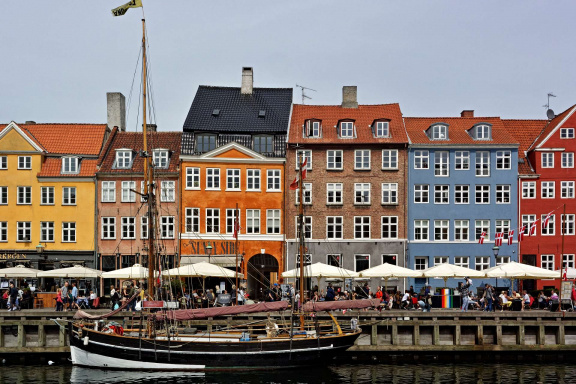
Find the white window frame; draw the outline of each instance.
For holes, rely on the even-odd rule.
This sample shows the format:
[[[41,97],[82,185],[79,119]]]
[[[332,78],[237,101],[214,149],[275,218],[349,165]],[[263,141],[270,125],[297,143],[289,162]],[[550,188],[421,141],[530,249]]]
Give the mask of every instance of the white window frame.
[[[536,215],[532,214],[523,214],[521,218],[522,222],[522,226],[525,226],[525,230],[524,232],[525,236],[529,236],[530,230],[531,225],[535,222],[536,218]],[[538,232],[538,225],[536,226],[536,230],[533,235],[533,236],[537,236]]]
[[[269,192],[281,192],[282,190],[282,182],[281,184],[282,177],[281,170],[279,169],[268,169],[267,172],[267,187],[266,191]]]
[[[576,231],[575,233],[576,215],[574,214],[568,214],[564,215],[561,215],[562,224],[561,225],[563,229],[561,233],[564,233],[564,235],[571,236],[575,235]]]
[[[226,169],[226,191],[241,191],[241,170],[239,169]]]
[[[169,164],[169,150],[167,149],[154,149],[153,152],[153,159],[154,167],[164,169],[168,168]]]
[[[570,127],[560,128],[560,138],[563,139],[574,139],[575,137],[575,129]]]
[[[28,186],[18,186],[17,189],[17,205],[31,205],[32,203],[32,187]]]
[[[562,254],[562,268],[566,267],[570,268],[574,268],[575,266],[575,255],[573,254]]]
[[[561,156],[561,168],[574,168],[574,153],[572,152],[563,152]]]
[[[417,204],[428,204],[429,202],[429,185],[427,184],[415,184],[414,187],[414,203]]]
[[[31,242],[31,222],[29,221],[17,221],[17,242]]]
[[[507,150],[502,150],[500,151],[496,151],[496,169],[499,170],[509,170],[511,169],[511,165],[512,157],[511,151]]]
[[[176,190],[176,185],[175,181],[169,181],[161,181],[161,196],[160,201],[163,202],[175,202]]]
[[[415,257],[414,258],[414,270],[423,270],[428,268],[429,258],[428,256],[417,256]]]
[[[8,169],[8,167],[7,156],[0,156],[0,170],[4,170]]]
[[[535,199],[536,197],[536,182],[534,181],[525,181],[523,182],[522,183],[522,199]]]
[[[326,184],[327,194],[327,199],[326,204],[329,205],[342,205],[343,203],[343,183],[328,183]]]
[[[510,230],[511,224],[511,220],[507,219],[496,219],[495,222],[495,233],[503,233],[504,235],[503,240],[507,241],[508,237],[508,234]]]
[[[354,121],[341,121],[339,125],[339,137],[342,138],[348,139],[349,138],[354,138],[355,126]]]
[[[41,189],[41,205],[55,205],[55,187],[51,186],[42,186]]]
[[[304,238],[307,239],[312,239],[312,235],[313,235],[312,231],[313,229],[312,224],[312,220],[313,220],[312,216],[304,216]],[[299,222],[300,224],[299,216],[296,216],[295,219],[296,223],[295,230],[296,239],[300,239],[300,227]]]
[[[496,186],[496,199],[495,203],[498,204],[510,204],[511,202],[511,185],[507,184],[499,184],[497,185]]]
[[[455,256],[454,259],[454,264],[455,266],[459,266],[465,268],[469,268],[470,264],[470,257],[468,256]]]
[[[542,152],[541,155],[541,167],[544,168],[554,168],[554,153],[552,152]]]
[[[101,184],[101,202],[116,202],[116,182],[114,181],[102,181]]]
[[[304,127],[304,137],[314,138],[318,138],[321,137],[321,122],[322,121],[310,119],[312,120],[307,120]]]
[[[478,271],[483,271],[490,268],[490,256],[476,256],[475,259],[475,269]]]
[[[354,216],[354,239],[371,239],[371,216]]]
[[[371,150],[367,149],[358,149],[354,151],[354,170],[370,170],[371,168]]]
[[[476,140],[490,140],[490,126],[488,125],[477,125],[475,130],[476,132]]]
[[[377,121],[374,133],[376,138],[389,138],[390,136],[389,122],[387,121]]]
[[[561,181],[561,193],[560,197],[563,199],[573,199],[575,196],[575,182],[573,181]]]
[[[398,150],[396,149],[383,149],[382,152],[382,170],[397,170],[398,168]]]
[[[343,216],[326,216],[326,239],[343,239]]]
[[[398,205],[398,183],[382,183],[381,188],[382,188],[381,193],[381,205]]]
[[[201,188],[200,168],[198,167],[186,167],[186,189],[189,190],[200,190]]]
[[[470,186],[468,185],[455,185],[454,188],[454,203],[457,204],[470,204],[470,190],[469,192]]]
[[[76,222],[62,222],[62,243],[75,243],[76,241]]]
[[[448,126],[440,124],[432,126],[432,139],[435,140],[448,140]]]
[[[303,183],[304,188],[302,193],[303,195],[304,205],[311,205],[312,203],[312,183]],[[300,193],[300,188],[295,189],[295,205],[299,205],[300,203],[300,197],[299,191]]]
[[[246,234],[260,234],[261,230],[260,209],[246,209]]]
[[[434,176],[439,177],[449,177],[450,161],[450,155],[448,151],[434,151]]]
[[[490,220],[482,219],[476,219],[475,222],[475,240],[479,239],[483,231],[484,232],[486,233],[484,240],[484,242],[486,242],[490,241],[491,236],[490,227]]]
[[[259,169],[247,169],[246,184],[246,191],[255,192],[260,192],[261,190],[261,170]]]
[[[457,219],[455,220],[454,221],[454,241],[458,241],[465,242],[469,241],[470,229],[469,231],[470,221],[466,219]]]
[[[427,219],[415,219],[414,222],[414,241],[429,241],[429,220]]]
[[[469,170],[470,168],[470,152],[468,151],[455,151],[455,170],[459,171],[462,170]]]
[[[555,221],[555,214],[552,214],[549,219],[546,227],[543,226],[545,218],[546,218],[547,214],[543,214],[542,216],[541,214],[541,224],[542,222],[541,231],[541,235],[544,236],[554,236],[555,234],[555,226],[556,228]]]
[[[497,266],[507,264],[511,262],[511,257],[509,256],[497,256],[495,261],[495,265]]]
[[[206,227],[205,233],[209,234],[220,233],[220,209],[216,208],[206,208],[205,211],[206,212],[205,219],[205,229]]]
[[[398,239],[398,227],[399,225],[398,216],[381,216],[381,239]],[[388,236],[384,236],[387,232]]]
[[[354,205],[371,205],[371,183],[354,183]]]
[[[435,256],[434,259],[434,266],[441,265],[441,264],[445,264],[449,263],[449,256]]]
[[[302,162],[306,161],[306,165],[305,169],[310,170],[312,170],[312,150],[307,149],[305,150],[298,150],[296,151],[295,164],[295,169],[299,171],[300,160],[302,159],[302,155],[304,155],[304,160],[302,160]]]
[[[449,204],[449,185],[434,185],[434,204]]]
[[[160,218],[161,232],[161,239],[174,239],[175,237],[175,217],[173,216],[161,216]]]
[[[74,156],[64,156],[66,157],[62,157],[62,164],[61,173],[64,174],[75,174],[79,173],[79,158]]]
[[[230,209],[226,209],[226,225],[225,232],[228,234],[234,234],[234,229],[236,218],[237,212],[238,214],[238,223],[240,223],[241,223],[241,219],[240,210],[237,210],[233,208],[228,208]],[[239,224],[239,228],[240,227],[242,226]]]
[[[281,228],[281,209],[266,209],[266,234],[280,234]]]
[[[40,242],[42,243],[55,242],[54,231],[54,222],[52,221],[41,221],[40,224]]]
[[[141,216],[140,219],[140,238],[143,239],[148,239],[149,236],[148,231],[149,231],[148,224],[148,217],[146,216]]]
[[[368,262],[368,268],[365,268],[367,269],[370,268],[370,254],[354,254],[354,270],[355,272],[359,272],[366,269],[361,269],[359,268],[358,267],[358,262],[367,260]],[[364,259],[359,259],[359,258],[363,258]]]
[[[101,239],[104,240],[109,240],[116,239],[116,217],[101,217]]]
[[[476,185],[475,186],[475,204],[480,205],[490,204],[490,185],[488,184],[478,184]]]
[[[336,150],[326,150],[326,160],[327,158],[326,169],[329,170],[342,170],[343,168],[343,150],[338,150],[334,149]]]
[[[0,242],[7,242],[8,240],[8,222],[6,221],[0,221]]]
[[[415,150],[414,153],[414,169],[429,169],[429,151],[427,150]]]
[[[541,198],[544,199],[554,199],[555,197],[555,182],[553,181],[542,181],[541,184]]]
[[[326,257],[326,264],[333,266],[335,266],[340,268],[344,265],[343,264],[342,254],[338,253],[335,253],[331,254],[327,254]]]
[[[186,233],[200,233],[200,208],[196,207],[185,207],[185,227],[184,229]]]
[[[555,270],[555,261],[554,254],[542,254],[541,257],[541,268],[553,271]]]
[[[132,154],[133,156],[132,150],[126,149],[117,149],[116,152],[115,167],[113,168],[120,169],[130,169],[132,164]]]
[[[63,187],[62,190],[62,205],[72,206],[76,205],[77,201],[77,194],[76,187]]]
[[[220,168],[206,168],[206,186],[205,190],[220,190]]]
[[[7,205],[8,203],[8,187],[6,186],[0,186],[0,205]],[[43,187],[41,188],[45,188],[47,187]]]
[[[31,156],[18,156],[18,165],[17,169],[20,170],[30,170],[32,161],[30,160],[32,159]]]
[[[136,218],[134,217],[121,217],[121,239],[136,239]]]
[[[136,193],[134,192],[136,189],[136,181],[122,181],[121,184],[121,202],[135,202],[136,200]]]
[[[490,151],[476,151],[475,167],[476,171],[475,170],[476,177],[490,177]]]
[[[435,219],[434,222],[434,241],[449,241],[450,237],[449,229],[450,227],[450,221],[446,219]]]

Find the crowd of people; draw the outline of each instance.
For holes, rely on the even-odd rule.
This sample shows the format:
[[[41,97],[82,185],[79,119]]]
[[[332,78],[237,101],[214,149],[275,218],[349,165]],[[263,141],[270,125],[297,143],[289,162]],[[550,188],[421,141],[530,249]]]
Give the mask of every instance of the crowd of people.
[[[19,288],[14,281],[9,281],[9,288],[4,290],[1,300],[0,304],[0,308],[8,309],[10,311],[16,311],[22,309],[29,309],[33,308],[33,304],[34,300],[33,297],[35,289],[35,286],[30,286],[27,282],[23,282]]]

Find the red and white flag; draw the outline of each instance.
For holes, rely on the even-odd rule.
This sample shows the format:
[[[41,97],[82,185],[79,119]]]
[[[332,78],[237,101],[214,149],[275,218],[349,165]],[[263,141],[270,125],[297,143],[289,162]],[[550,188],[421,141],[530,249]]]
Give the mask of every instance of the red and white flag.
[[[295,190],[299,188],[300,181],[298,177],[296,177],[289,187],[291,190]],[[307,171],[307,159],[306,157],[304,161],[302,164],[302,179],[303,181],[306,177]]]
[[[481,235],[478,242],[480,244],[484,244],[484,240],[486,235],[486,233],[484,230],[481,234]]]
[[[237,239],[238,239],[238,235],[240,231],[240,228],[238,214],[236,211],[236,216],[234,222],[234,238]]]
[[[566,281],[567,279],[567,263],[564,268],[563,274],[562,277],[563,281]]]
[[[526,229],[526,225],[525,225],[520,228],[518,236],[518,242],[520,242],[524,240],[524,234]]]
[[[537,220],[531,224],[528,236],[534,236],[536,233],[537,223],[541,220]]]
[[[543,222],[542,223],[542,228],[543,230],[547,228],[548,224],[549,221],[552,215],[552,212],[551,212],[547,214]]]
[[[508,245],[512,245],[513,243],[514,234],[514,230],[509,230],[508,235]]]
[[[495,245],[498,246],[502,246],[504,234],[503,232],[497,232],[495,235]]]

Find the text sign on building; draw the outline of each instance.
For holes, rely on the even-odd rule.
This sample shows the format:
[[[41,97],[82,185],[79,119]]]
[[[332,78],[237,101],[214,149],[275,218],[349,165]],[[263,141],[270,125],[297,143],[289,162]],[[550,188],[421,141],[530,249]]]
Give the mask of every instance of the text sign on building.
[[[210,253],[211,256],[220,255],[230,255],[235,254],[235,242],[231,241],[215,241],[211,242],[199,241],[189,241],[190,249],[190,254],[205,255],[209,254],[207,246],[210,245],[212,246],[212,250]]]

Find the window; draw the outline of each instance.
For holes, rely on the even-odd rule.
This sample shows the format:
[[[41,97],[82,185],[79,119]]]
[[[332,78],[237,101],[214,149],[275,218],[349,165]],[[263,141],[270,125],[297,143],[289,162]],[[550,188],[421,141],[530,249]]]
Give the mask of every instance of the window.
[[[528,182],[522,182],[522,198],[525,199],[532,199],[536,197],[536,182],[532,181]]]
[[[331,266],[340,267],[342,267],[342,255],[340,254],[327,254],[327,264]]]
[[[340,123],[340,138],[353,138],[354,136],[354,122],[350,121],[345,121]]]
[[[573,254],[563,254],[562,257],[562,268],[566,267],[569,268],[574,268],[575,266],[575,255]]]
[[[102,181],[101,185],[102,187],[102,194],[101,201],[104,202],[115,202],[116,200],[116,182],[114,181]]]
[[[454,198],[455,204],[469,204],[469,185],[455,185],[455,191]]]
[[[326,216],[326,239],[343,239],[343,216]]]
[[[535,222],[536,218],[536,215],[522,215],[522,226],[525,228],[524,233],[525,235],[529,235],[531,225]],[[534,233],[534,236],[537,235],[537,229]]]
[[[434,240],[437,241],[448,241],[449,239],[449,220],[434,220]]]
[[[175,181],[161,181],[161,202],[174,202],[175,200]]]
[[[417,169],[428,169],[429,167],[429,151],[427,150],[418,150],[414,151],[414,168]]]
[[[435,185],[434,188],[435,188],[434,195],[434,203],[437,204],[448,204],[449,202],[449,185]]]
[[[354,255],[355,259],[355,272],[359,272],[367,269],[370,268],[370,255],[368,254],[356,254]]]
[[[102,217],[101,220],[101,238],[105,240],[108,239],[115,239],[116,237],[116,218],[114,217]]]
[[[237,211],[236,209],[226,209],[226,233],[229,234],[234,234],[234,230]],[[238,226],[240,227],[240,221],[241,219],[239,215],[238,220]],[[239,232],[241,228],[238,228]]]
[[[447,140],[448,138],[448,127],[444,125],[434,125],[432,128],[432,139],[435,140]]]
[[[429,237],[429,220],[414,220],[414,240],[417,241],[428,241]]]
[[[496,185],[496,204],[510,204],[511,185]]]
[[[483,271],[489,268],[490,268],[490,257],[488,256],[481,256],[475,258],[475,269],[478,271]]]
[[[136,186],[136,182],[134,181],[122,181],[121,200],[123,202],[134,202],[136,201],[135,197],[136,195],[135,190]]]
[[[417,270],[423,270],[428,268],[428,257],[422,256],[418,256],[414,258],[414,269]]]
[[[555,182],[549,181],[550,182],[543,181],[541,184],[541,196],[542,198],[553,199],[555,196]]]
[[[267,234],[280,234],[281,213],[281,209],[269,209],[266,211],[267,219]]]
[[[562,160],[561,167],[564,168],[574,168],[574,153],[570,152],[566,152],[562,153]]]
[[[136,224],[135,217],[122,217],[121,220],[121,239],[135,239]]]
[[[259,136],[254,136],[253,141],[253,148],[255,152],[262,153],[272,153],[274,152],[273,145],[273,136],[269,135],[257,135]]]
[[[560,138],[563,139],[573,139],[575,136],[574,132],[574,128],[561,128],[560,131]]]
[[[274,170],[267,170],[267,191],[275,191],[280,192],[281,190],[281,171],[278,169]]]
[[[140,202],[146,202],[147,198],[148,197],[144,194],[145,184],[144,186],[144,181],[141,181],[140,184],[140,194],[141,192],[140,198]],[[148,186],[149,193],[153,193],[153,186],[151,185]]]
[[[0,170],[3,170],[8,169],[7,162],[7,156],[0,156]]]
[[[397,265],[398,254],[383,254],[381,255],[382,259],[382,264],[387,263],[393,265]]]
[[[434,257],[434,266],[438,265],[443,264],[449,263],[449,257],[447,256],[438,256]]]
[[[541,268],[553,271],[554,269],[555,271],[554,260],[554,255],[552,254],[544,254],[542,255],[541,256]]]
[[[510,256],[497,256],[496,259],[496,266],[510,263]]]
[[[490,176],[490,153],[487,151],[479,151],[477,152],[476,153],[476,176],[483,177]]]
[[[503,239],[506,240],[508,239],[508,234],[510,230],[511,222],[510,220],[506,219],[504,220],[495,220],[495,233],[503,233],[504,235]]]
[[[371,216],[355,216],[354,219],[354,239],[370,239],[370,222]]]
[[[554,168],[554,154],[552,153],[542,153],[541,156],[541,163],[542,168]]]
[[[5,221],[1,222],[0,223],[0,242],[7,242],[8,240],[8,223]]]
[[[312,237],[312,217],[310,216],[304,216],[304,221],[303,225],[304,229],[304,238],[307,239],[311,239]],[[296,216],[296,238],[300,240],[300,218]]]
[[[307,137],[317,138],[321,136],[321,123],[320,121],[312,120],[308,120],[305,125],[305,129],[304,136]]]
[[[449,176],[449,152],[445,151],[436,151],[434,154],[434,172],[435,176],[441,176],[439,177]]]
[[[260,191],[260,170],[258,169],[248,169],[247,172],[247,191]]]
[[[196,135],[196,148],[195,152],[202,153],[208,152],[216,148],[216,140],[217,136],[213,134],[202,134],[200,135]]]
[[[370,196],[371,184],[369,183],[355,183],[354,185],[355,199],[354,201],[355,205],[369,205],[370,203]]]
[[[186,170],[186,189],[200,189],[200,168],[194,167],[187,167]]]
[[[200,208],[185,208],[185,232],[190,233],[200,233]]]
[[[476,132],[476,140],[490,140],[490,126],[486,125],[478,125],[475,130]]]
[[[383,205],[394,204],[398,204],[398,184],[396,183],[382,183],[382,203]]]
[[[78,161],[79,159],[76,157],[63,157],[62,160],[62,168],[61,173],[64,174],[75,174],[79,172]]]
[[[544,226],[545,222],[545,219],[547,215],[542,215],[541,217],[542,229],[542,233],[541,233],[543,236],[546,235],[550,236],[555,235],[555,215],[551,215],[548,220],[548,222],[546,226]]]
[[[240,169],[227,169],[226,172],[227,172],[226,183],[226,190],[228,191],[232,190],[239,191],[241,190],[240,177]]]
[[[169,162],[169,151],[166,149],[155,149],[153,152],[153,162],[155,167],[158,168],[168,168]]]
[[[17,188],[18,194],[18,204],[21,205],[27,205],[31,204],[31,187],[19,187]]]
[[[480,239],[481,236],[484,231],[486,235],[484,239],[486,241],[484,242],[489,241],[490,237],[490,220],[475,220],[475,239]]]
[[[172,239],[174,238],[174,234],[175,224],[174,216],[162,216],[160,217],[161,229],[161,238],[164,239]]]
[[[475,188],[475,203],[478,204],[489,204],[490,202],[490,185],[476,185]]]
[[[312,169],[312,151],[310,150],[298,150],[296,154],[296,165],[295,170],[299,170],[300,163],[302,163],[306,162],[306,166],[305,169],[310,170]]]
[[[341,150],[327,150],[327,169],[330,170],[339,170],[343,169],[343,151]]]
[[[17,241],[20,242],[30,242],[31,240],[31,222],[19,222],[21,221],[17,222]]]
[[[470,164],[470,155],[469,151],[456,151],[455,154],[455,169],[458,170],[469,170]]]
[[[220,190],[220,169],[218,168],[207,168],[206,171],[206,190]]]
[[[565,215],[561,215],[562,224],[563,232],[566,235],[574,235],[575,233],[575,215],[573,214],[567,214]]]
[[[507,170],[511,169],[511,151],[497,151],[496,154],[496,169],[503,170]]]
[[[457,241],[469,241],[469,220],[455,220],[454,223],[454,240]]]
[[[8,203],[8,187],[4,186],[3,186],[1,187],[0,188],[0,205],[7,205]]]
[[[246,233],[253,234],[257,233],[256,234],[260,233],[260,210],[258,209],[247,209],[246,212]]]
[[[63,222],[62,225],[62,242],[76,242],[76,223],[74,222]]]
[[[398,150],[382,150],[382,169],[398,169]]]
[[[304,187],[303,192],[304,205],[308,205],[312,204],[312,183],[303,183]],[[295,191],[296,195],[296,203],[294,204],[299,205],[300,203],[300,190],[298,187]]]
[[[398,216],[381,216],[381,239],[398,239]]]
[[[327,204],[341,205],[343,202],[343,184],[341,183],[328,183],[326,184],[327,188]]]
[[[386,138],[390,137],[389,130],[389,122],[385,121],[377,121],[376,124],[376,128],[374,133],[376,138]]]
[[[63,187],[62,205],[76,205],[76,187]]]
[[[465,268],[469,268],[469,257],[467,256],[455,256],[454,259],[454,264],[455,266],[459,266]]]
[[[18,169],[31,169],[31,156],[18,156]]]
[[[149,235],[148,218],[147,216],[142,216],[141,219],[140,227],[141,229],[140,234],[140,238],[143,239],[148,239]]]
[[[220,233],[220,210],[218,209],[207,208],[206,211],[206,233]]]
[[[418,184],[414,186],[414,203],[428,203],[429,201],[429,186],[427,185],[418,185]]]
[[[561,198],[574,198],[574,181],[562,181],[561,184]]]
[[[132,158],[132,154],[133,154],[132,150],[126,149],[121,149],[116,151],[116,156],[115,167],[113,168],[123,169],[127,169],[131,168]]]
[[[306,266],[311,264],[312,256],[311,254],[304,254],[304,260],[303,264]],[[300,264],[300,254],[296,254],[296,264],[299,268]]]
[[[40,242],[54,242],[54,222],[41,222],[40,229],[41,227],[40,238]]]
[[[355,150],[355,162],[354,169],[357,170],[370,170],[370,150]]]

